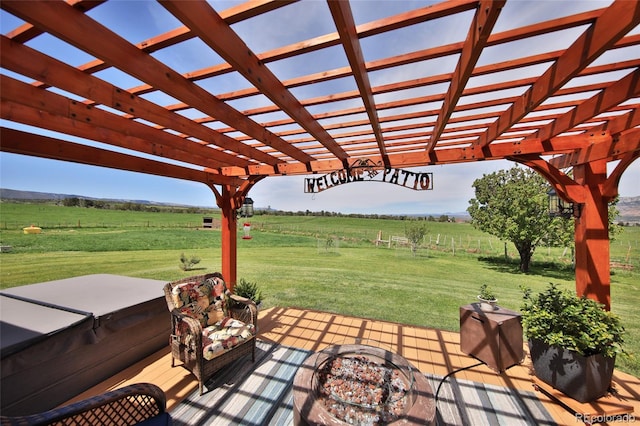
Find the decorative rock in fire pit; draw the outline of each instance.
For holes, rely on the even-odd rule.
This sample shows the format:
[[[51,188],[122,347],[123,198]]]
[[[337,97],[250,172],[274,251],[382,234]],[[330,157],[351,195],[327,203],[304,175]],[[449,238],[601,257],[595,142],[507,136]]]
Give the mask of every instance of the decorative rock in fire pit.
[[[389,351],[373,346],[356,344],[334,345],[312,355],[301,365],[294,379],[294,422],[299,425],[375,425],[432,424],[435,416],[435,404],[432,390],[425,377],[404,358]]]
[[[313,382],[317,385],[316,396],[333,416],[350,424],[369,424],[374,425],[392,422],[405,414],[413,382],[413,375],[410,367],[406,371],[407,375],[402,375],[399,371],[399,367],[385,363],[380,363],[367,356],[361,355],[342,354],[330,357],[316,370],[317,379]]]

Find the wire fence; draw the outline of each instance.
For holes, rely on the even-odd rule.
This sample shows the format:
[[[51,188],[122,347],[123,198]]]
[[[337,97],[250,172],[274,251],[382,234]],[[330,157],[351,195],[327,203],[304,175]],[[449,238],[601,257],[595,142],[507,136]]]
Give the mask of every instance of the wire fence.
[[[317,239],[318,251],[338,251],[340,246],[347,246],[351,244],[371,244],[383,248],[400,250],[411,249],[411,245],[402,232],[392,236],[393,231],[382,236],[382,231],[370,229],[338,229],[321,227],[317,228],[294,224],[272,224],[253,220],[251,230],[283,234],[309,236]],[[432,250],[453,255],[503,256],[510,259],[517,259],[519,255],[513,244],[488,235],[480,235],[462,232],[456,234],[432,233],[426,234],[416,250]],[[70,229],[115,229],[122,228],[185,229],[203,229],[203,221],[162,221],[154,220],[126,221],[95,221],[78,219],[73,221],[38,221],[27,224],[21,221],[0,221],[1,230],[19,231],[31,225],[47,230]],[[610,259],[612,269],[623,270],[640,270],[640,240],[636,239],[621,238],[610,242]],[[534,255],[536,261],[549,261],[572,262],[574,253],[571,247],[538,247]],[[219,229],[219,223],[215,223],[209,229]],[[327,245],[329,240],[333,243],[331,247]],[[238,221],[238,227],[243,225]]]

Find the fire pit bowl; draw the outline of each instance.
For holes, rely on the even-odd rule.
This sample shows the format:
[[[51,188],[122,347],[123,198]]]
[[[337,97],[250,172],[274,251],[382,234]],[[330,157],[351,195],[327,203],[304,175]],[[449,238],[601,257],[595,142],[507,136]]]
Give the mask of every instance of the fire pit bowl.
[[[431,424],[435,416],[435,404],[432,390],[424,376],[404,358],[390,351],[374,346],[358,344],[331,345],[323,350],[311,355],[300,367],[294,379],[294,422],[298,425],[376,425]]]

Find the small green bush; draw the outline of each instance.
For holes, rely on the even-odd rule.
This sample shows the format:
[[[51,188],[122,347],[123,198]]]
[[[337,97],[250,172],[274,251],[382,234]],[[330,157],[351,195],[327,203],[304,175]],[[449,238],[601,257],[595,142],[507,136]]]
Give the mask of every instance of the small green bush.
[[[180,257],[180,262],[181,262],[179,266],[182,270],[187,271],[191,270],[194,266],[200,262],[200,258],[193,256],[189,259],[183,252]]]

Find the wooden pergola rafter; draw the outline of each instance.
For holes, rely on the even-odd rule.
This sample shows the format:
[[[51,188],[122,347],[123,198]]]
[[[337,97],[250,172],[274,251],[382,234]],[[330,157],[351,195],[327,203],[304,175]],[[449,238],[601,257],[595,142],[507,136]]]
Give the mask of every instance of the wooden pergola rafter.
[[[202,182],[211,188],[224,215],[222,272],[233,285],[236,277],[235,210],[254,185],[267,177],[333,172],[359,161],[399,168],[505,159],[525,164],[541,173],[565,200],[584,205],[576,228],[577,290],[609,306],[608,239],[602,223],[607,202],[615,197],[620,176],[640,156],[640,59],[636,53],[640,42],[640,3],[620,0],[601,8],[585,3],[574,13],[562,13],[563,1],[544,20],[522,19],[523,25],[513,25],[507,16],[527,17],[534,2],[475,0],[445,1],[410,10],[403,1],[388,2],[372,20],[361,19],[369,3],[332,0],[315,9],[312,22],[325,25],[305,36],[284,30],[283,42],[258,52],[256,37],[269,36],[270,25],[286,25],[291,16],[306,17],[308,6],[294,1],[255,0],[217,11],[208,2],[164,0],[146,5],[173,21],[174,25],[137,41],[115,21],[104,18],[127,7],[126,3],[97,0],[35,1],[3,0],[0,5],[4,17],[18,18],[16,28],[0,36],[0,62],[9,73],[0,75],[1,116],[7,125],[1,131],[3,151]],[[60,40],[91,58],[78,66],[58,46],[50,50],[44,36]],[[197,42],[201,54],[195,64],[173,62],[171,53],[188,51]],[[282,63],[296,63],[304,72],[282,73]],[[540,36],[561,39],[563,47],[538,43]],[[126,75],[137,83],[125,86],[111,71]],[[441,37],[442,29],[463,28],[451,38]],[[396,39],[410,41],[388,50]],[[371,41],[382,46],[372,53]],[[607,175],[607,164],[617,163]],[[241,27],[251,25],[251,35]]]

